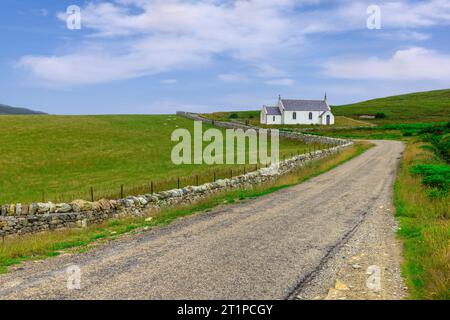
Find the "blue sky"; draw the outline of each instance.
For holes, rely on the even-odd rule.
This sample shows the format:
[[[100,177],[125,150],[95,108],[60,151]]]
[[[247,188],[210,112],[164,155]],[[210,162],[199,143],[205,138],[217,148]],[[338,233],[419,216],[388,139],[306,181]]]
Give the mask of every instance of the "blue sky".
[[[450,88],[450,0],[411,1],[295,0],[197,0],[114,0],[106,1],[2,0],[0,15],[0,103],[37,109],[54,114],[73,114],[172,113],[177,110],[203,111],[256,109],[262,105],[275,103],[278,93],[287,98],[321,99],[326,91],[332,104],[340,104],[402,93],[444,88]],[[81,30],[69,30],[66,25],[66,10],[71,4],[81,7]],[[373,3],[380,7],[381,29],[367,29],[368,16],[367,9]]]

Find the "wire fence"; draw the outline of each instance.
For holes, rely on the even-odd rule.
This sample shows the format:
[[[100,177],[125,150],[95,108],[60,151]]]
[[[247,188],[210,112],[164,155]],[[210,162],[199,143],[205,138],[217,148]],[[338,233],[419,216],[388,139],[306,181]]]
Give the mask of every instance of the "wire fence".
[[[220,179],[231,178],[257,170],[261,168],[268,167],[271,163],[259,163],[257,164],[251,164],[227,166],[220,168],[214,167],[209,169],[204,167],[199,172],[193,172],[188,175],[176,175],[162,179],[148,179],[148,182],[137,184],[121,184],[109,187],[101,186],[103,187],[90,186],[83,192],[69,192],[62,194],[58,194],[55,192],[43,191],[40,198],[37,202],[69,203],[74,200],[79,199],[89,201],[97,201],[101,199],[122,199],[131,195],[135,196],[139,195],[156,193],[173,189],[178,189],[189,186],[196,186],[211,182],[214,182]],[[327,149],[334,146],[330,144],[316,143],[311,143],[295,151],[280,151],[280,161],[303,154],[307,154],[315,151]]]

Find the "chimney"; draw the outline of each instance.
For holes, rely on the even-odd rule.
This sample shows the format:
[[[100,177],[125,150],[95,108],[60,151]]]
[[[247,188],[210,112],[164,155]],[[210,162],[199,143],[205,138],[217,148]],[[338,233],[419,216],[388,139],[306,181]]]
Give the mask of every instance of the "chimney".
[[[324,101],[327,102],[327,94],[325,91]]]

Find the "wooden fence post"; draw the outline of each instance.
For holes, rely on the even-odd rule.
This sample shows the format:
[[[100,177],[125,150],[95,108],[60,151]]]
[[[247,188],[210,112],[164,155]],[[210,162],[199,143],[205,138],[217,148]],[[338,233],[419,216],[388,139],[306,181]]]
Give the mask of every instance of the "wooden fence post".
[[[120,198],[123,199],[124,197],[124,187],[122,183],[120,190]]]
[[[93,187],[91,187],[90,190],[91,198],[91,202],[94,202],[94,194]]]
[[[151,182],[151,194],[155,193],[154,192],[154,184],[152,180]]]

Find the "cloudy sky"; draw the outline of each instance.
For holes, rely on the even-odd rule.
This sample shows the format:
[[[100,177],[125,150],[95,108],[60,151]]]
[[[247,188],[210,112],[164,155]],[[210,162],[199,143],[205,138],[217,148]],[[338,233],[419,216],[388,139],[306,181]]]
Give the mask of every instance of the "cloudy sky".
[[[263,104],[273,104],[279,94],[288,98],[321,99],[326,91],[332,104],[341,104],[401,93],[450,87],[450,0],[394,1],[310,0],[140,0],[81,1],[69,0],[2,0],[0,14],[0,103],[33,108],[56,114],[149,113],[171,113],[177,110],[204,111],[259,108]],[[81,7],[81,30],[67,28],[67,8],[72,5]],[[367,24],[371,4],[381,9],[381,29],[368,29]]]

